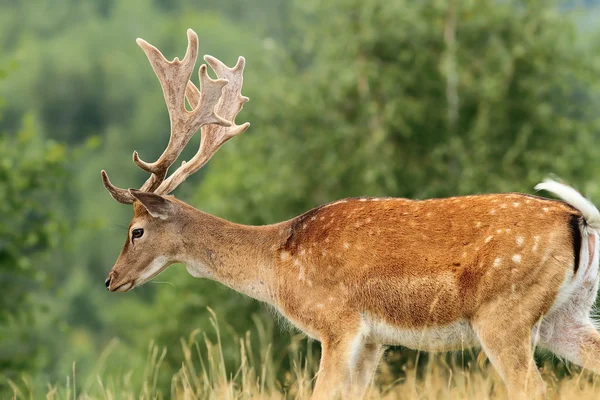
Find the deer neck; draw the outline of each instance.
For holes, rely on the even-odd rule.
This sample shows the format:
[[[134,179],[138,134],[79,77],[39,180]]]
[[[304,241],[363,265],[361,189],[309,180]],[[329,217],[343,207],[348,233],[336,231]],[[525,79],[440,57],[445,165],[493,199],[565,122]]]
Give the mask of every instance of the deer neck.
[[[286,239],[290,229],[284,223],[280,224],[263,226],[251,226],[236,224],[194,209],[187,224],[183,224],[182,235],[182,248],[180,252],[179,261],[185,264],[188,272],[193,276],[206,278],[217,281],[239,292],[259,300],[272,304],[274,303],[276,264],[278,259],[277,252]]]

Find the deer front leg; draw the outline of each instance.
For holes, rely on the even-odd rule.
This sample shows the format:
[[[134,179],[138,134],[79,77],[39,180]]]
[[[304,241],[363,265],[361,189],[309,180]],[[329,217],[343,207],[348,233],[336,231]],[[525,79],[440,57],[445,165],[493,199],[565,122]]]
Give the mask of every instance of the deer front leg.
[[[339,397],[343,386],[349,376],[350,346],[349,340],[345,339],[329,339],[321,341],[321,357],[319,369],[315,386],[311,399],[316,400],[334,399]]]
[[[382,347],[380,344],[372,343],[366,343],[359,345],[354,357],[351,359],[350,372],[350,378],[349,387],[346,391],[352,395],[351,399],[363,399],[376,371],[377,365],[382,352]]]
[[[332,399],[339,398],[342,394],[344,398],[357,399],[362,398],[371,379],[379,355],[380,345],[366,343],[361,331],[354,334],[324,339],[321,343],[322,352],[319,370],[313,394],[311,400]]]

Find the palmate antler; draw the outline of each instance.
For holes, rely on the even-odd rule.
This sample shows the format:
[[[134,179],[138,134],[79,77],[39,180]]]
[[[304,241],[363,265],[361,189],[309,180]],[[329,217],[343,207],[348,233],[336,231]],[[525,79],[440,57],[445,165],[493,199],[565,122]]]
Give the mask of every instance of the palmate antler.
[[[160,82],[169,114],[171,130],[169,144],[156,162],[148,163],[140,159],[136,150],[133,154],[133,161],[142,169],[152,174],[139,190],[161,194],[167,194],[171,192],[189,176],[199,170],[226,141],[246,130],[250,124],[236,125],[235,118],[248,98],[241,95],[245,62],[244,57],[239,57],[237,64],[231,69],[212,56],[204,56],[205,60],[217,74],[218,79],[214,80],[208,76],[205,63],[199,68],[199,75],[201,92],[190,80],[198,55],[198,35],[190,28],[187,32],[188,46],[185,57],[180,61],[177,57],[169,63],[158,49],[141,39],[137,39],[137,43],[145,52]],[[199,150],[189,162],[185,162],[166,180],[167,170],[176,160],[191,138],[202,127],[202,136]],[[125,204],[131,204],[135,200],[129,191],[112,185],[105,171],[101,170],[104,185],[114,199]],[[185,97],[193,108],[190,112],[185,107]]]

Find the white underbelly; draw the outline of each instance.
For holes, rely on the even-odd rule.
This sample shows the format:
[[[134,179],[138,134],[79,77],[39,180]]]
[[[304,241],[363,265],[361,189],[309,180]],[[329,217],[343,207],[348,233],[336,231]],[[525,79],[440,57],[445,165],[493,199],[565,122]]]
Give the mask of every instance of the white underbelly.
[[[416,350],[431,351],[452,351],[466,349],[480,345],[469,323],[463,320],[448,325],[421,329],[414,329],[400,328],[370,317],[365,317],[365,322],[368,328],[367,335],[370,341],[387,345],[399,345]]]

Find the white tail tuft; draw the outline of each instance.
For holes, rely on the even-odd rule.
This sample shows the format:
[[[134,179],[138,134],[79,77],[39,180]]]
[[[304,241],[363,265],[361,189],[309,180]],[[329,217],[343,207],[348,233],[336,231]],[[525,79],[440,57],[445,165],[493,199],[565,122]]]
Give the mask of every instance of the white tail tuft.
[[[553,180],[545,180],[534,187],[536,191],[544,190],[554,194],[556,196],[575,208],[580,211],[588,225],[593,229],[600,232],[600,211],[587,199],[576,190],[570,186],[558,182]]]

